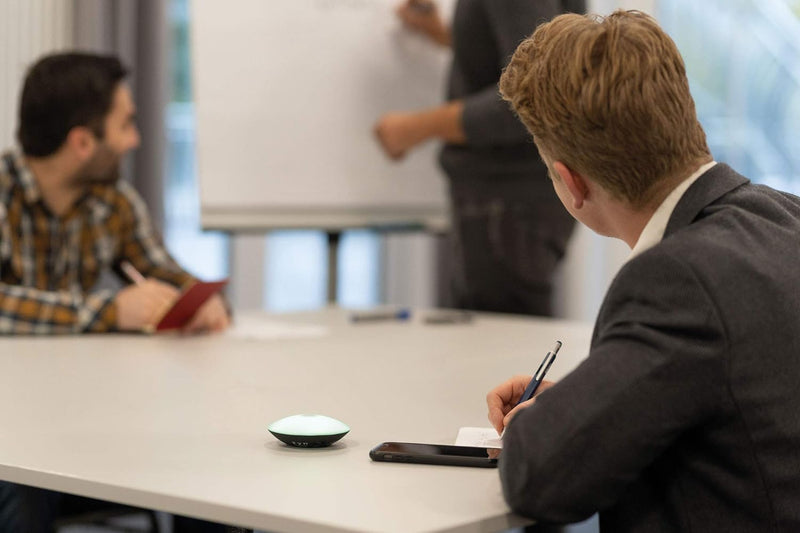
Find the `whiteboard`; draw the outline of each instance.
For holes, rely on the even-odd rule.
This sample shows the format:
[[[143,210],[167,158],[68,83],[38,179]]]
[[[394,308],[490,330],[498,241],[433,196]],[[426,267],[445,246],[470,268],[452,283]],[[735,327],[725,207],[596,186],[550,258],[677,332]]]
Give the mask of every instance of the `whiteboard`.
[[[373,125],[385,111],[429,108],[443,102],[449,52],[404,29],[393,11],[399,0],[194,0],[190,6],[191,43],[202,225],[206,228],[234,230],[298,227],[336,228],[441,222],[446,213],[446,185],[436,163],[438,143],[430,143],[410,153],[400,164],[385,158],[373,136]],[[450,15],[455,2],[439,2],[442,12]]]

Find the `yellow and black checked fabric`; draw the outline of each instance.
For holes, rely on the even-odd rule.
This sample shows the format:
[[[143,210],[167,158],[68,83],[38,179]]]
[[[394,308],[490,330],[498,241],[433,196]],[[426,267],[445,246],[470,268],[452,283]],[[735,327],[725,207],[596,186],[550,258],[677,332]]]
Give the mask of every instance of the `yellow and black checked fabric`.
[[[109,269],[121,275],[120,264],[127,260],[146,277],[153,277],[180,288],[193,278],[178,266],[165,250],[161,241],[152,228],[146,206],[130,185],[125,182],[92,185],[68,213],[60,217],[53,214],[43,202],[32,174],[17,151],[10,151],[0,157],[0,334],[49,334],[111,331],[116,325],[115,291],[94,289],[102,271]]]

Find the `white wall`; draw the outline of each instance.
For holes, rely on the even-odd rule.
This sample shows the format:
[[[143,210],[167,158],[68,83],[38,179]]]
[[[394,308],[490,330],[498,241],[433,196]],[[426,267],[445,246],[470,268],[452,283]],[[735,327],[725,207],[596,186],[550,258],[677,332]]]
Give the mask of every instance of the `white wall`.
[[[1,0],[0,5],[0,151],[15,145],[15,134],[17,127],[17,111],[19,92],[27,67],[36,59],[45,53],[70,47],[73,41],[73,26],[72,3],[62,0]]]

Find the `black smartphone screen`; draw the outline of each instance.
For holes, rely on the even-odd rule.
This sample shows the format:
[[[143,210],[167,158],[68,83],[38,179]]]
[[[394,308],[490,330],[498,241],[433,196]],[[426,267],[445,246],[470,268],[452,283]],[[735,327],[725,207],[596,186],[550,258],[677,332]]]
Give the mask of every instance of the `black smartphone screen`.
[[[446,465],[455,466],[496,467],[500,450],[496,448],[485,448],[477,447],[419,443],[391,442],[384,442],[372,449],[369,454],[371,459],[377,461]]]

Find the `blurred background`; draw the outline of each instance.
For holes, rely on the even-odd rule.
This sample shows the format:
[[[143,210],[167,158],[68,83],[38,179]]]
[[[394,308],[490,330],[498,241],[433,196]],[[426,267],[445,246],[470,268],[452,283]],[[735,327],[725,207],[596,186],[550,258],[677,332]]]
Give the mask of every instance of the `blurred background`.
[[[127,173],[146,199],[173,255],[194,274],[207,280],[231,276],[233,307],[283,312],[316,309],[327,304],[328,252],[326,235],[319,231],[277,231],[267,234],[232,235],[202,231],[200,223],[189,33],[192,27],[188,0],[0,0],[0,147],[13,146],[18,93],[25,68],[43,53],[71,48],[116,53],[133,69],[132,82],[144,144],[127,165]],[[800,195],[800,0],[589,0],[590,12],[606,14],[617,8],[639,9],[655,16],[677,44],[685,60],[698,112],[716,161],[725,162],[753,180]],[[344,231],[339,250],[336,302],[345,307],[366,307],[385,304],[419,306],[447,305],[446,246],[444,236],[418,233],[382,234],[367,230]],[[565,318],[593,321],[608,284],[629,252],[625,244],[602,239],[581,228],[573,237],[568,256],[559,273],[558,314]],[[570,528],[573,533],[597,531],[595,520]]]
[[[0,0],[0,146],[12,146],[18,91],[25,67],[42,54],[53,50],[77,48],[118,53],[133,70],[132,85],[136,96],[144,144],[129,164],[128,173],[147,200],[169,248],[181,264],[203,279],[233,277],[231,297],[237,308],[259,308],[279,312],[312,309],[325,305],[328,272],[326,235],[318,231],[276,231],[266,235],[231,235],[200,230],[191,65],[189,0]],[[605,14],[616,8],[640,9],[655,16],[676,42],[685,59],[698,112],[716,161],[726,162],[751,179],[789,192],[800,193],[800,0],[597,0],[589,2],[591,12]],[[411,233],[382,235],[368,230],[354,230],[343,233],[339,255],[337,302],[346,307],[364,307],[385,304],[421,306],[447,305],[442,257],[446,260],[442,236]],[[609,282],[629,251],[622,243],[603,240],[583,229],[575,233],[567,259],[559,275],[559,316],[592,321]]]

